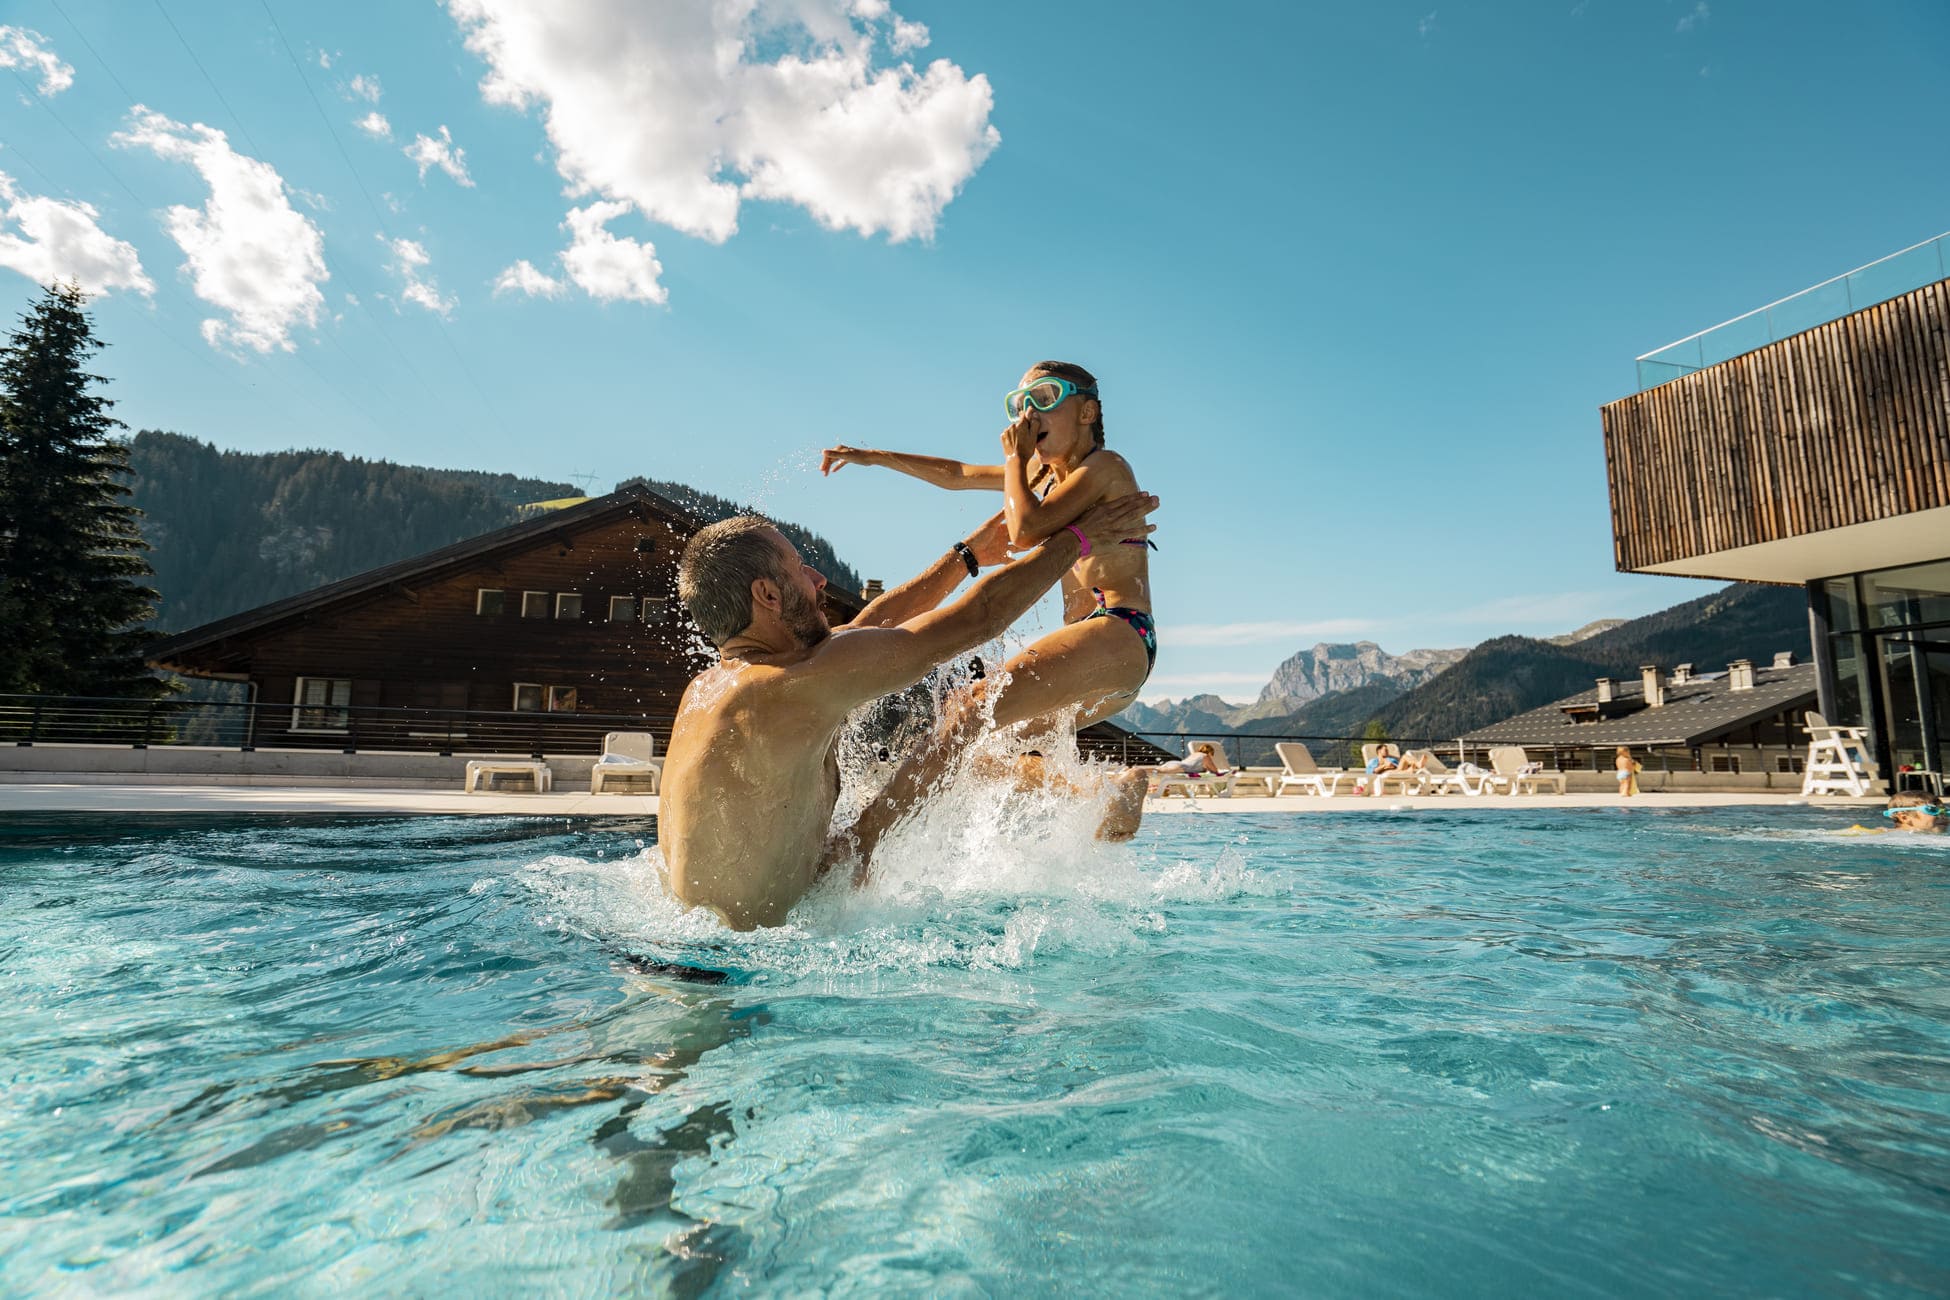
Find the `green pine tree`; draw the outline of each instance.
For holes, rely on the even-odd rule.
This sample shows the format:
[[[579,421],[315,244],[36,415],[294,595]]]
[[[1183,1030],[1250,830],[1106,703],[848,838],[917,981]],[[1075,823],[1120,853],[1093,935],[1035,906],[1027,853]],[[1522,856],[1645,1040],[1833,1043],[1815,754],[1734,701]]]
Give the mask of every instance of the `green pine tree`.
[[[129,503],[127,446],[113,435],[122,425],[109,414],[112,403],[94,390],[105,381],[84,368],[99,349],[79,286],[56,286],[32,303],[0,352],[0,693],[18,693],[156,698],[168,689],[143,663],[151,635],[140,626],[153,615],[156,592],[141,581],[151,575],[137,512]]]

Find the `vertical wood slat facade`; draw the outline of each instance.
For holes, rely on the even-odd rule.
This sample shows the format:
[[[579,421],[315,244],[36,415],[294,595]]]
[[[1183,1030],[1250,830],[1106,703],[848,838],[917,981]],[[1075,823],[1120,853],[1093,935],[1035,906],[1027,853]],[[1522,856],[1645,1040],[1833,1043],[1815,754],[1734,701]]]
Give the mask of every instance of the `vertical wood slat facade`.
[[[1626,571],[1950,505],[1950,281],[1946,279],[1615,402],[1601,408],[1617,567]]]

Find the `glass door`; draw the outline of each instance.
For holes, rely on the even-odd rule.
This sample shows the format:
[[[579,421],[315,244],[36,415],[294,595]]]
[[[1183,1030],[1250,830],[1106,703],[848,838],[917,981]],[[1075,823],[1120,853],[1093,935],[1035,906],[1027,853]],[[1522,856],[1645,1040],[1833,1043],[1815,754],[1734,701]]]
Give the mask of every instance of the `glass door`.
[[[1894,768],[1888,775],[1898,789],[1910,784],[1900,779],[1904,769],[1935,774],[1934,788],[1945,772],[1950,749],[1950,628],[1885,634],[1878,637],[1887,716],[1888,752]]]

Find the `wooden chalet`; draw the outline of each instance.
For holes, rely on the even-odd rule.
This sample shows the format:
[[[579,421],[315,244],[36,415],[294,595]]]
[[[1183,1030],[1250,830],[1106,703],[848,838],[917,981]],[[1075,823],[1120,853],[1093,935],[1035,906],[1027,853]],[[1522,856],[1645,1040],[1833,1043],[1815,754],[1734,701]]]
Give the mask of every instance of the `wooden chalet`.
[[[1642,390],[1601,408],[1617,567],[1626,571],[1799,585],[1808,593],[1820,711],[1833,723],[1864,727],[1885,772],[1914,771],[1916,785],[1939,788],[1950,759],[1950,277],[1950,235],[1945,235],[1639,358]]]
[[[183,676],[246,683],[250,700],[224,730],[225,740],[251,747],[458,752],[593,753],[609,730],[649,730],[664,744],[685,686],[714,655],[676,599],[677,566],[688,537],[708,522],[639,484],[607,495],[535,513],[505,528],[227,617],[168,638],[152,648],[150,663]],[[1162,751],[1103,723],[1080,738],[1086,751],[1133,762],[1155,761]],[[825,612],[836,625],[849,621],[865,606],[859,595],[828,585]]]
[[[169,638],[151,650],[153,665],[185,676],[247,682],[253,704],[252,745],[287,747],[588,750],[599,747],[601,732],[633,719],[657,719],[652,729],[665,735],[684,687],[712,654],[675,597],[677,566],[688,537],[706,522],[641,485],[630,485],[611,494],[534,515],[511,526],[218,620]],[[825,593],[828,618],[844,623],[864,607],[857,595],[829,586]]]

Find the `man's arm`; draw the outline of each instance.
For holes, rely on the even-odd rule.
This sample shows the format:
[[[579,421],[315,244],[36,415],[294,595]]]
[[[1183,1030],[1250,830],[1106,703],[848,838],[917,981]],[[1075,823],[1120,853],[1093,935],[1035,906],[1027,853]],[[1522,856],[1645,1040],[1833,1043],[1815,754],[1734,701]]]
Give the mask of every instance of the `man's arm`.
[[[806,662],[805,685],[843,713],[863,702],[911,685],[940,663],[996,637],[1035,603],[1081,555],[1083,547],[1076,534],[1065,528],[1028,555],[979,580],[959,601],[919,616],[896,628],[849,631],[834,635]],[[1076,522],[1093,548],[1156,531],[1145,518],[1157,506],[1157,497],[1134,494],[1093,507]]]
[[[846,626],[854,629],[897,626],[936,608],[970,572],[961,552],[952,549],[916,577],[878,597]],[[980,568],[998,564],[1007,558],[1007,534],[1002,515],[998,512],[961,542]]]

